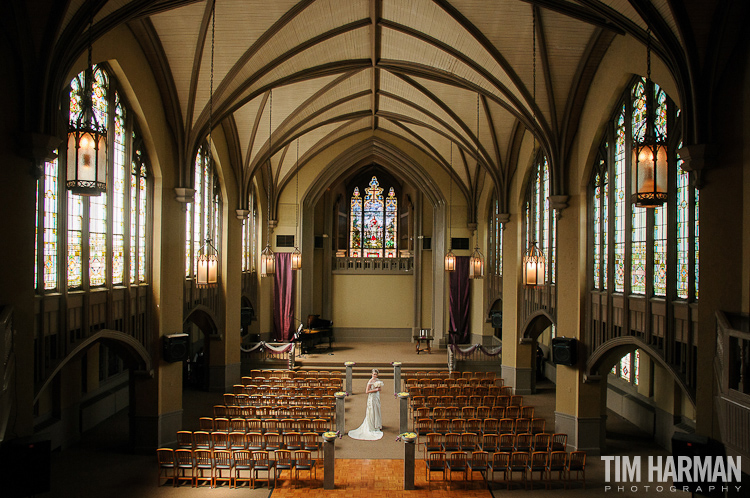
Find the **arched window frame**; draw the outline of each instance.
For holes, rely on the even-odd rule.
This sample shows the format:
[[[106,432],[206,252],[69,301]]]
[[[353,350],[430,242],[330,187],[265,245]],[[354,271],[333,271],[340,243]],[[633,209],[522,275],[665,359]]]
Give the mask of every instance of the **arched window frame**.
[[[493,195],[490,205],[490,211],[488,219],[488,247],[489,247],[487,260],[488,266],[488,273],[499,277],[503,277],[503,226],[499,219],[500,211],[500,203],[497,195]]]
[[[525,202],[524,217],[525,252],[535,243],[544,256],[545,260],[545,283],[550,284],[555,284],[556,244],[556,231],[557,221],[555,213],[550,204],[551,186],[551,169],[545,155],[540,153],[535,161],[528,184]]]
[[[95,88],[93,101],[96,116],[109,132],[107,136],[107,191],[99,196],[91,197],[75,195],[65,189],[66,153],[58,150],[58,158],[45,163],[43,175],[37,182],[35,253],[35,287],[37,294],[42,294],[147,284],[150,271],[150,255],[152,186],[148,157],[133,112],[122,95],[116,80],[104,65],[93,65]],[[62,99],[70,120],[74,121],[80,111],[80,97],[77,93],[83,88],[84,72],[74,77]],[[130,180],[137,162],[136,186]]]
[[[350,257],[368,257],[393,258],[398,257],[399,241],[398,231],[399,227],[399,197],[398,186],[384,182],[384,186],[380,184],[377,174],[372,174],[366,186],[357,184],[348,189],[349,210],[348,229],[348,253]],[[378,237],[379,247],[365,248],[364,236],[366,232],[365,221],[369,214],[377,213],[382,221],[381,232]],[[368,202],[372,203],[368,207]]]
[[[594,290],[651,297],[662,297],[692,302],[698,299],[698,223],[699,217],[698,190],[690,185],[690,174],[680,169],[678,124],[679,110],[674,103],[658,85],[649,88],[644,78],[634,78],[619,103],[608,127],[593,169],[589,189],[590,238],[593,249],[590,265],[589,287]],[[667,138],[668,152],[668,193],[670,201],[656,209],[637,208],[630,201],[630,157],[635,133],[646,114],[644,92],[654,91],[657,108],[655,124]]]
[[[221,233],[221,216],[222,204],[219,179],[214,166],[214,161],[209,156],[208,142],[204,142],[197,150],[194,162],[194,202],[189,204],[186,214],[186,278],[194,280],[201,248],[209,235],[215,248],[220,247]]]
[[[254,192],[249,195],[248,204],[249,208],[249,215],[242,220],[242,238],[243,242],[242,263],[242,272],[255,272],[255,266],[256,235],[257,225],[257,210],[255,204],[255,197]]]

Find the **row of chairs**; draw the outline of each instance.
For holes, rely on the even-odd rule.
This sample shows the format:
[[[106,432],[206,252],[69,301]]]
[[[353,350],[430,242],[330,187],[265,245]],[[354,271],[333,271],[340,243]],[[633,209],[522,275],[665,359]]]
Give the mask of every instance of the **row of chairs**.
[[[321,447],[319,432],[292,432],[288,433],[270,432],[263,433],[255,432],[214,432],[208,433],[204,431],[177,431],[177,445],[178,449],[207,450],[213,451],[224,450],[233,451],[244,450],[255,451],[298,450],[302,449],[315,452],[318,457]]]
[[[214,432],[319,432],[326,432],[330,427],[332,422],[330,418],[286,418],[283,419],[271,418],[264,419],[254,418],[247,419],[243,418],[223,418],[201,417],[199,420],[199,427],[201,431]]]
[[[514,395],[510,396],[506,395],[464,395],[454,396],[450,395],[442,396],[433,395],[428,397],[417,395],[410,398],[410,405],[413,410],[422,406],[432,409],[440,406],[447,407],[455,406],[461,408],[468,406],[481,407],[479,406],[494,407],[501,407],[506,408],[512,406],[523,407],[523,395]]]
[[[402,379],[407,380],[413,378],[419,379],[428,378],[456,379],[463,378],[485,378],[494,379],[498,378],[495,372],[467,371],[460,372],[458,371],[418,371],[414,372],[402,372]]]
[[[343,385],[340,380],[330,379],[323,379],[314,382],[304,381],[293,380],[288,385],[284,384],[262,384],[258,383],[248,384],[234,384],[232,390],[233,394],[264,395],[277,395],[281,394],[294,395],[326,395],[332,388],[334,392],[341,390]]]
[[[300,370],[278,369],[252,369],[249,376],[243,376],[242,380],[244,384],[246,379],[271,378],[288,378],[301,379],[323,377],[341,377],[342,373],[340,370]]]
[[[478,378],[473,377],[469,378],[448,379],[436,378],[423,378],[419,379],[411,378],[403,382],[407,389],[413,387],[429,388],[444,387],[452,388],[453,387],[476,387],[480,386],[499,387],[503,387],[503,379]]]
[[[569,454],[564,451],[542,452],[500,452],[474,451],[470,453],[463,451],[449,452],[437,451],[430,454],[426,464],[426,479],[430,482],[432,473],[441,472],[444,480],[452,481],[452,474],[456,472],[463,474],[465,480],[472,480],[474,472],[479,472],[485,480],[495,481],[495,474],[501,471],[508,490],[514,481],[513,477],[516,473],[520,473],[520,482],[526,488],[533,488],[534,473],[538,473],[540,479],[548,490],[552,482],[552,474],[557,473],[558,480],[567,488],[572,481],[571,476],[575,472],[576,480],[581,479],[585,490],[585,467],[586,453],[582,451],[574,451]]]
[[[432,432],[443,434],[454,432],[472,432],[481,434],[526,433],[536,434],[545,432],[546,426],[546,420],[540,417],[531,419],[525,418],[519,418],[515,419],[507,418],[498,419],[494,418],[487,418],[483,419],[474,417],[469,419],[459,418],[449,419],[445,418],[441,419],[419,418],[414,424],[414,431],[419,435],[425,435]]]
[[[244,406],[244,407],[221,405],[214,405],[214,418],[243,418],[247,419],[254,418],[323,418],[330,419],[335,417],[335,405],[305,406],[292,406],[282,405]]]
[[[403,389],[409,393],[411,397],[420,396],[469,396],[474,395],[485,396],[487,395],[496,396],[504,395],[508,396],[512,395],[512,388],[508,386],[485,385],[466,385],[462,386],[458,385],[449,386],[445,385],[441,386],[407,386]]]
[[[519,434],[501,434],[451,433],[446,434],[428,433],[422,443],[425,458],[432,452],[439,451],[449,452],[454,451],[469,451],[482,450],[490,453],[499,452],[538,452],[567,451],[567,434],[563,433]]]
[[[421,406],[417,407],[413,410],[412,419],[417,420],[421,418],[430,418],[434,420],[445,418],[451,419],[456,418],[494,418],[498,419],[507,418],[534,418],[535,410],[534,406],[511,406],[507,407],[497,406],[492,407],[488,406],[462,406],[440,405],[432,408],[425,406]]]
[[[289,470],[291,480],[299,480],[299,473],[307,471],[309,477],[317,478],[316,463],[309,450],[276,450],[273,460],[267,450],[252,451],[243,449],[233,451],[227,450],[183,449],[159,448],[157,452],[158,468],[158,486],[170,479],[175,488],[180,481],[189,481],[192,487],[196,487],[203,481],[208,481],[213,489],[219,482],[226,481],[230,487],[237,488],[239,483],[248,482],[250,487],[255,488],[255,482],[263,474],[270,487],[275,487],[276,482],[284,470]]]
[[[320,406],[331,406],[335,405],[335,398],[334,394],[314,395],[267,394],[255,394],[253,395],[245,394],[224,393],[223,398],[224,406],[250,406],[277,405],[305,406],[309,405]]]

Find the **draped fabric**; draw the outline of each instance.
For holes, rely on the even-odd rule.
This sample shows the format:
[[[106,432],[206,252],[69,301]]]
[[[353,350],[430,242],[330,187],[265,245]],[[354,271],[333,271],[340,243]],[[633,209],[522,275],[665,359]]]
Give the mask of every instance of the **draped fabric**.
[[[450,291],[450,332],[456,332],[456,340],[460,343],[465,343],[469,340],[470,320],[470,301],[469,256],[456,256],[456,269],[450,273],[449,283]]]
[[[274,337],[276,341],[290,341],[293,335],[294,315],[293,317],[294,303],[294,291],[295,281],[294,272],[291,267],[291,253],[275,253],[275,258],[276,270],[274,274]]]

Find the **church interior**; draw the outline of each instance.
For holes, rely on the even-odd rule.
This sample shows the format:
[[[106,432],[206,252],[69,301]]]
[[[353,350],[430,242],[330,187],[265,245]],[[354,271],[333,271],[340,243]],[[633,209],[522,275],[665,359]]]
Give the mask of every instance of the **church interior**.
[[[116,425],[134,454],[147,454],[156,491],[156,449],[178,447],[178,435],[230,394],[272,378],[301,396],[344,390],[348,368],[360,393],[371,368],[382,368],[388,389],[402,379],[410,395],[410,429],[417,427],[417,397],[450,393],[464,372],[495,403],[519,395],[538,402],[549,433],[568,435],[562,451],[586,453],[592,466],[613,450],[609,435],[626,424],[646,438],[648,451],[671,455],[681,437],[742,460],[742,475],[750,473],[750,164],[743,154],[750,153],[750,6],[743,0],[131,0],[7,0],[2,17],[0,99],[0,375],[0,463],[40,452],[55,465]],[[362,395],[347,403],[347,428],[364,412]],[[484,496],[476,488],[459,489],[458,496]],[[337,428],[332,406],[321,415]],[[35,494],[22,482],[18,496]]]

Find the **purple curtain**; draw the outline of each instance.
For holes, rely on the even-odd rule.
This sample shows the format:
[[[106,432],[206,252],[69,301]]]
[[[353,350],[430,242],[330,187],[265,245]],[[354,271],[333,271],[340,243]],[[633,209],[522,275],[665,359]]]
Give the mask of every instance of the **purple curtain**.
[[[274,336],[276,341],[289,341],[293,334],[294,318],[293,314],[294,306],[294,291],[295,281],[294,272],[291,267],[291,253],[275,253],[275,258],[276,270],[274,274]]]
[[[459,343],[465,343],[469,340],[470,320],[470,296],[469,273],[469,256],[456,256],[456,269],[450,273],[449,283],[450,291],[450,327],[449,332],[455,332],[457,336],[456,338]]]

